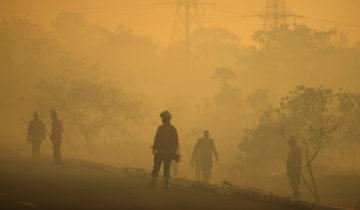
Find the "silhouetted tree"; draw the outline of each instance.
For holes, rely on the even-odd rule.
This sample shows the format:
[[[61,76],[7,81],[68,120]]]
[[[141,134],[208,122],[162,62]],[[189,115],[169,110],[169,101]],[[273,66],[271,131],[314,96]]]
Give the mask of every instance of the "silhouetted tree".
[[[330,142],[334,140],[334,132],[337,131],[340,121],[336,114],[337,107],[334,104],[337,99],[332,90],[319,88],[307,88],[303,86],[299,86],[295,91],[290,93],[289,97],[282,98],[280,105],[280,109],[276,110],[278,114],[279,131],[286,140],[289,135],[297,136],[305,145],[305,152],[306,162],[304,166],[307,168],[313,185],[313,192],[318,202],[320,201],[316,181],[313,174],[312,167],[312,162],[327,145]]]
[[[317,88],[308,88],[303,86],[299,86],[287,96],[281,99],[279,108],[272,108],[265,112],[261,118],[258,126],[254,129],[248,131],[243,142],[239,146],[241,150],[250,157],[257,158],[261,158],[267,161],[277,161],[280,155],[271,153],[279,153],[276,147],[283,148],[279,151],[284,151],[284,147],[279,145],[279,138],[287,142],[288,136],[296,136],[302,142],[305,147],[305,156],[306,160],[303,167],[307,167],[312,183],[312,187],[308,186],[318,201],[320,201],[319,194],[317,190],[317,185],[313,174],[312,165],[313,161],[317,158],[320,152],[331,142],[335,139],[335,132],[337,132],[341,121],[338,115],[338,95],[329,89]],[[254,153],[255,148],[260,151]]]
[[[82,136],[86,146],[91,146],[92,141],[100,135],[102,131],[116,139],[116,135],[123,134],[127,135],[127,123],[131,122],[135,122],[142,118],[144,114],[141,103],[133,98],[128,94],[110,83],[102,82],[96,82],[85,80],[73,80],[67,76],[63,76],[56,80],[52,81],[41,81],[38,86],[38,93],[34,98],[41,110],[45,110],[51,108],[58,110],[64,120],[68,134],[76,136]]]

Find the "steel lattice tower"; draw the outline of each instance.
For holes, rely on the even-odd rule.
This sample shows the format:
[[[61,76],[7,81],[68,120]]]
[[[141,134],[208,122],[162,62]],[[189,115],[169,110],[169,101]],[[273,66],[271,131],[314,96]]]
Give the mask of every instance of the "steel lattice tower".
[[[197,0],[175,0],[157,4],[154,5],[176,5],[176,12],[174,17],[174,21],[173,28],[171,36],[171,43],[184,41],[189,43],[189,37],[192,32],[198,29],[202,28],[201,20],[199,10],[200,5],[212,5],[211,3],[205,2],[201,2]]]
[[[266,2],[264,18],[264,28],[268,29],[275,28],[283,24],[287,24],[287,17],[288,17],[286,4],[286,0],[267,0]]]
[[[261,11],[257,14],[256,15],[252,15],[242,16],[245,17],[251,17],[256,16],[264,19],[264,29],[269,30],[276,28],[284,24],[288,24],[288,19],[290,18],[294,18],[294,22],[296,22],[296,18],[303,18],[303,16],[297,15],[295,14],[287,7],[286,0],[266,0],[265,7],[265,9]]]

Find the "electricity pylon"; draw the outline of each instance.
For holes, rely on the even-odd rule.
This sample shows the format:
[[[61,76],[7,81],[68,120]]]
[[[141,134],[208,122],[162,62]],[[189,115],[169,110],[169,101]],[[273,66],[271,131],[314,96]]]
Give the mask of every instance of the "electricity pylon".
[[[202,28],[201,20],[199,12],[199,6],[213,5],[213,4],[196,0],[171,0],[162,3],[154,4],[155,5],[176,5],[176,12],[174,17],[174,21],[173,28],[171,36],[171,43],[185,41],[187,44],[189,41],[189,37],[192,32],[198,29]]]
[[[284,24],[288,24],[288,20],[289,18],[293,18],[294,19],[294,23],[296,22],[296,18],[303,18],[303,16],[295,14],[288,8],[286,4],[286,0],[266,0],[265,9],[261,11],[257,14],[256,15],[252,15],[242,16],[245,17],[253,17],[255,16],[264,19],[264,29],[269,30],[276,28]]]

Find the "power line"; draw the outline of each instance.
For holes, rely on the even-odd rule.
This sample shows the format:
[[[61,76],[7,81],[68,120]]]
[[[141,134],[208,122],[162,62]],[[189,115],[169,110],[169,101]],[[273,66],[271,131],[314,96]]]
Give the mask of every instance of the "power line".
[[[340,22],[326,19],[311,17],[303,17],[306,19],[320,22],[324,23],[328,25],[334,25],[338,26],[349,27],[360,28],[360,25],[358,25],[350,23]]]

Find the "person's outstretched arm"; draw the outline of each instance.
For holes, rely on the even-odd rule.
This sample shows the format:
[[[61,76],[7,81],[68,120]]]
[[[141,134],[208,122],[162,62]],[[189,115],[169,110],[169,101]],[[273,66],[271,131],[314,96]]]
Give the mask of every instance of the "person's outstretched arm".
[[[154,138],[154,142],[152,147],[152,151],[154,155],[158,147],[159,141],[160,130],[159,132],[160,128],[159,126],[158,128]]]
[[[219,160],[217,151],[213,140],[212,141],[212,151],[216,159],[217,162]]]
[[[177,151],[179,147],[179,143],[178,134],[176,129],[174,126],[174,135],[175,147],[175,151]]]

